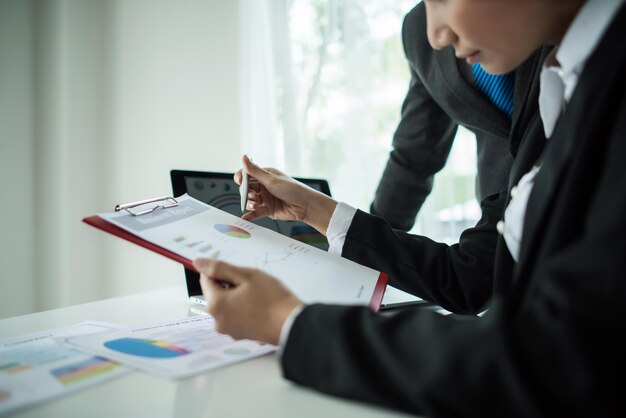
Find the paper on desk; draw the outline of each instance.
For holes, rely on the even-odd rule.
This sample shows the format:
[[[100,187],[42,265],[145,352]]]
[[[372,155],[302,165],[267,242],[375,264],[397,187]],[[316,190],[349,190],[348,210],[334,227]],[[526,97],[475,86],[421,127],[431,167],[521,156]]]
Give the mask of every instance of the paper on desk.
[[[128,373],[130,369],[102,357],[90,355],[57,344],[54,339],[72,336],[87,335],[118,329],[117,325],[91,321],[64,328],[0,340],[0,416],[16,409],[53,398]]]
[[[91,336],[66,338],[63,342],[72,347],[108,358],[144,371],[161,376],[175,379],[182,378],[255,357],[274,351],[277,347],[249,340],[235,340],[228,336],[215,331],[214,320],[212,316],[203,316],[182,319],[134,327]]]
[[[346,259],[332,255],[326,252],[247,221],[193,199],[186,194],[177,198],[179,206],[161,210],[139,216],[132,216],[124,212],[104,213],[98,216],[148,241],[191,260],[200,257],[218,258],[237,265],[255,267],[272,274],[285,284],[292,292],[306,303],[316,302],[361,305],[370,304],[380,276],[379,272]]]

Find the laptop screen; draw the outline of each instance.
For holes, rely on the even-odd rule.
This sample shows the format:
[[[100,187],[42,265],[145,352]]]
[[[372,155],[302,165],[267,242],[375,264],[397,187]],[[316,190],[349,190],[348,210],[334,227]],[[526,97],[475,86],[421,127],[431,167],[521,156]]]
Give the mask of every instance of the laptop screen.
[[[240,204],[239,186],[233,181],[233,173],[227,173],[173,170],[170,173],[174,196],[179,196],[186,193],[200,201],[239,217],[242,215]],[[253,222],[302,242],[324,250],[328,250],[328,243],[325,236],[306,224],[293,221],[277,221],[270,218],[263,218]],[[198,273],[185,269],[188,294],[192,296],[201,294]],[[295,178],[312,188],[331,196],[327,180],[306,178]]]

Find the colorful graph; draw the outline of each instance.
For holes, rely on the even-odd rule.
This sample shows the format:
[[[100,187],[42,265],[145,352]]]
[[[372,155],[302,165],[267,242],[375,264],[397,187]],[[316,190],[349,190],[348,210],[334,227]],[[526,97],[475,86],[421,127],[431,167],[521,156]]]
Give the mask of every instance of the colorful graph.
[[[249,232],[241,228],[232,225],[220,224],[215,224],[215,229],[220,232],[228,236],[236,238],[250,238],[251,236]]]
[[[171,358],[189,354],[190,351],[182,347],[180,347],[164,341],[130,338],[122,338],[105,342],[104,346],[112,350],[127,354],[141,357],[158,358]]]
[[[28,370],[32,368],[32,366],[27,364],[28,365],[19,364],[21,363],[13,362],[15,363],[1,364],[0,365],[0,372],[5,372],[9,374],[13,374],[18,373],[22,371]]]
[[[211,250],[214,247],[210,244],[207,244],[203,246],[199,248],[198,247],[198,251],[202,253],[205,253]]]
[[[118,364],[110,361],[102,357],[97,356],[86,360],[51,370],[50,373],[63,384],[68,385],[75,383],[103,374],[107,373],[116,368]]]
[[[61,347],[49,347],[23,347],[7,350],[0,353],[0,374],[6,373],[10,375],[19,373],[33,368],[42,365],[65,359],[70,355],[68,349]]]

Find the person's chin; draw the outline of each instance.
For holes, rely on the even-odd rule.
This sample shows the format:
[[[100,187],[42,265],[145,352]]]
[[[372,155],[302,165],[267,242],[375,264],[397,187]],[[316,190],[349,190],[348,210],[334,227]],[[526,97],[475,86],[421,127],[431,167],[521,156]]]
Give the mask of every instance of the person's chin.
[[[507,74],[515,69],[515,67],[502,62],[488,60],[480,61],[481,66],[484,71],[493,75]]]

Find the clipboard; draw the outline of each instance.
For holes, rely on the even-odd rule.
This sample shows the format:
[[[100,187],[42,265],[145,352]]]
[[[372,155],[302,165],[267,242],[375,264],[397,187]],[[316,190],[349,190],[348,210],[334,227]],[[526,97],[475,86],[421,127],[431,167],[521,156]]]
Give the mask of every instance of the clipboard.
[[[83,222],[95,228],[116,236],[182,264],[188,269],[193,271],[197,271],[192,264],[192,260],[153,242],[143,238],[125,229],[110,222],[99,215],[92,215],[82,219]],[[115,206],[115,212],[123,212],[132,217],[139,217],[144,216],[159,210],[166,210],[178,207],[180,202],[172,197],[165,196],[156,198],[123,204],[119,204]],[[380,308],[388,281],[388,274],[378,271],[379,275],[369,302],[369,306],[373,311],[378,312]]]
[[[103,231],[119,237],[149,250],[157,253],[182,264],[188,269],[196,271],[190,259],[188,259],[137,236],[109,222],[97,215],[86,217],[81,221],[87,224]],[[135,202],[115,205],[115,212],[125,211],[133,216],[141,216],[154,211],[160,208],[166,209],[178,205],[178,201],[171,197],[164,196]],[[150,203],[157,203],[150,208],[138,211],[132,210]]]

